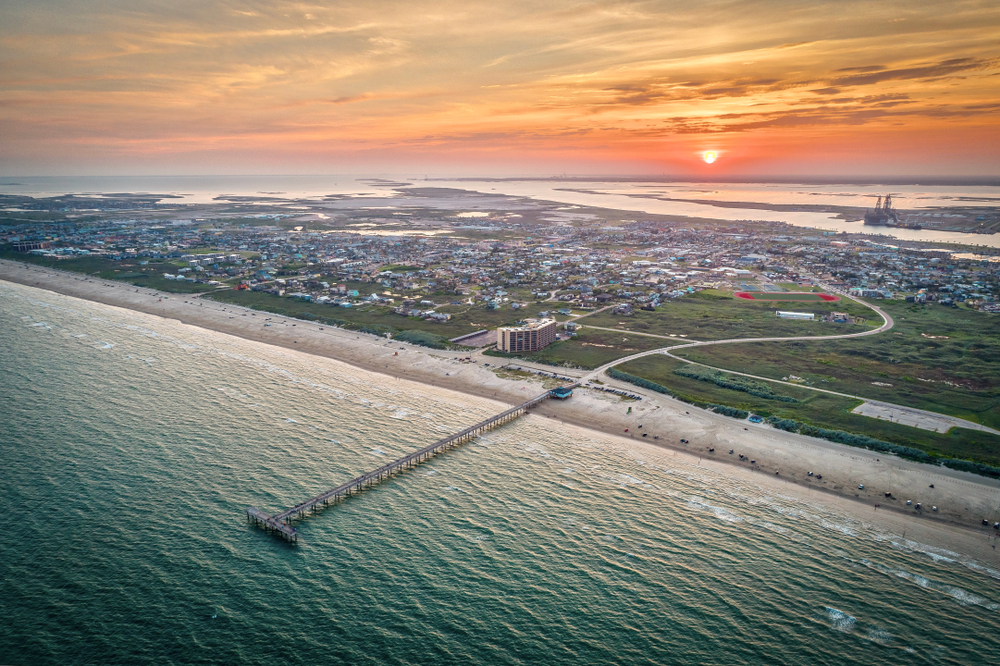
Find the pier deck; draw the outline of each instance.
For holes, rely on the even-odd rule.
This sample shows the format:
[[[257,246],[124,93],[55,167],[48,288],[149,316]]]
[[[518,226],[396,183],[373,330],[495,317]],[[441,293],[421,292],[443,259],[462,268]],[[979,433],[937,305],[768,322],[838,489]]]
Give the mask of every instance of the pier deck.
[[[272,516],[254,507],[247,507],[247,519],[292,543],[297,542],[298,532],[289,524],[292,517],[300,517],[310,511],[314,512],[350,495],[360,492],[399,472],[414,466],[447,449],[466,442],[486,431],[517,418],[533,407],[550,397],[550,391],[546,392],[523,403],[409,454],[278,513]],[[566,388],[574,388],[579,385],[575,383]]]

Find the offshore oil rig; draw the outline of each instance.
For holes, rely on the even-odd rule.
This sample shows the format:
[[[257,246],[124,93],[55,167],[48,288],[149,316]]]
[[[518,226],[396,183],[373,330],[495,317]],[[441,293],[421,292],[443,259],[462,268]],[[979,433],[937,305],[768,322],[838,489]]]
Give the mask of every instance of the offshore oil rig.
[[[900,222],[898,213],[892,206],[892,202],[891,193],[884,196],[886,197],[879,196],[876,206],[874,210],[867,210],[864,216],[864,225],[897,227],[901,228],[920,229],[920,224],[908,222]]]

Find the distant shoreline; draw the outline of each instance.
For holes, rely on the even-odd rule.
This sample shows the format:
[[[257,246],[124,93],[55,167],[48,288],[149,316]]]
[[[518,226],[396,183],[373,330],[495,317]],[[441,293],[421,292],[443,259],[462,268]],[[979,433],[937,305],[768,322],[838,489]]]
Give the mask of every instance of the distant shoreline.
[[[943,468],[939,468],[764,427],[754,427],[606,377],[601,381],[645,396],[641,402],[622,403],[618,397],[582,389],[567,401],[549,401],[532,412],[538,418],[556,418],[567,427],[593,430],[624,441],[650,444],[696,460],[718,471],[774,487],[774,491],[803,493],[814,498],[819,490],[824,500],[871,521],[875,515],[925,542],[949,543],[958,538],[965,553],[1000,565],[1000,554],[986,545],[993,532],[982,529],[982,518],[993,520],[1000,502],[1000,481]],[[0,280],[175,320],[181,323],[335,360],[395,380],[407,380],[514,405],[543,391],[540,382],[503,379],[480,364],[460,363],[449,353],[234,306],[183,294],[168,294],[126,284],[0,259]],[[923,517],[902,503],[908,499],[925,504]],[[807,475],[808,471],[824,475],[821,481]],[[882,495],[887,491],[894,495],[892,501]],[[932,505],[940,506],[937,514],[930,511]]]
[[[572,176],[522,177],[468,177],[450,178],[442,177],[421,179],[428,182],[439,181],[462,182],[592,182],[653,182],[750,184],[761,183],[769,184],[846,185],[902,185],[925,186],[973,186],[1000,187],[1000,176],[970,177],[915,176],[909,177],[860,177],[854,176],[832,177],[776,176],[687,176],[652,175],[609,176],[600,174],[591,176],[582,175]]]

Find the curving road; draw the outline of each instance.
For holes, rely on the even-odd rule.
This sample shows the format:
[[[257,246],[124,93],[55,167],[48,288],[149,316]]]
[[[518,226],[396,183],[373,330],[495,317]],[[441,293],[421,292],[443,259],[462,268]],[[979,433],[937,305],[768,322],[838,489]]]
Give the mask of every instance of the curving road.
[[[811,341],[854,338],[874,335],[890,330],[894,325],[894,320],[890,316],[877,306],[866,303],[852,296],[833,290],[828,290],[855,301],[872,309],[883,318],[883,323],[880,327],[857,333],[821,336],[766,337],[756,338],[739,338],[709,341],[686,342],[682,344],[649,350],[615,360],[601,366],[585,377],[589,380],[597,377],[604,372],[614,366],[649,355],[668,353],[678,349],[701,346],[742,343],[796,341],[796,340]]]
[[[894,326],[893,318],[880,308],[837,290],[827,290],[869,307],[883,318],[883,324],[877,328],[856,333],[822,336],[740,338],[709,341],[695,341],[641,352],[604,364],[582,378],[580,382],[594,380],[613,367],[646,356],[661,354],[680,361],[740,376],[791,386],[864,401],[878,409],[891,410],[919,419],[934,421],[954,427],[960,427],[1000,435],[1000,431],[963,419],[939,413],[838,392],[820,388],[807,386],[701,364],[675,355],[671,352],[686,348],[715,345],[760,342],[811,341],[855,338],[879,334],[889,330]]]

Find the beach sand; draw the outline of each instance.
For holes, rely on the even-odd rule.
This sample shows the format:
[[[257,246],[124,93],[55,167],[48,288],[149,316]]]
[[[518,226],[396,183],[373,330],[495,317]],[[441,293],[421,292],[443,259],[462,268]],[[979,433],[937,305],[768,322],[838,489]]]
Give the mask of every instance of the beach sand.
[[[568,401],[550,400],[535,408],[528,419],[556,419],[569,428],[591,429],[631,441],[669,449],[683,459],[723,473],[746,478],[789,495],[824,502],[894,533],[937,547],[951,549],[1000,567],[993,522],[1000,521],[1000,481],[794,434],[708,412],[669,397],[603,377],[604,383],[643,397],[642,401],[626,400],[616,395],[579,388]],[[541,379],[503,379],[484,365],[500,359],[471,353],[478,363],[456,361],[456,352],[439,351],[198,298],[193,295],[169,294],[116,282],[9,261],[0,261],[0,279],[83,299],[177,320],[190,325],[337,360],[402,381],[414,381],[515,405],[542,392]],[[564,375],[583,375],[557,370]],[[923,510],[913,508],[920,501]]]

